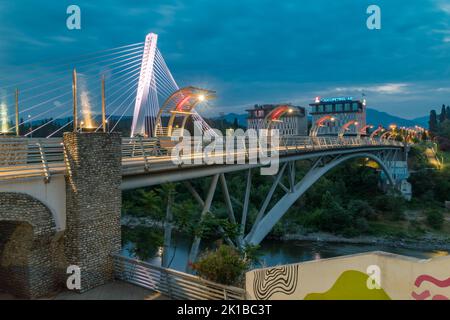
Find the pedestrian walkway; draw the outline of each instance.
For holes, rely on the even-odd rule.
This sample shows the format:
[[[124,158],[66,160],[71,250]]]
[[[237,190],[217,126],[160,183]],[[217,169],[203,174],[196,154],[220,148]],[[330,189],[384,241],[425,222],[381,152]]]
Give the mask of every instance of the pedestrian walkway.
[[[64,291],[53,297],[45,298],[40,300],[169,300],[169,298],[159,293],[121,281],[115,281],[104,285],[100,286],[81,294],[71,291]],[[9,294],[4,293],[0,293],[0,300],[15,300],[18,299]]]

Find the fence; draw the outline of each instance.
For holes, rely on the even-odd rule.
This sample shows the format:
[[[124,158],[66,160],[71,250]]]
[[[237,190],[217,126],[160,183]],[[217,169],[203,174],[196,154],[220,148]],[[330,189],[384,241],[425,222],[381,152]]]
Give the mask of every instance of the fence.
[[[115,275],[117,279],[143,287],[163,294],[173,299],[198,300],[241,300],[245,299],[245,289],[223,285],[208,281],[192,275],[165,268],[159,267],[134,259],[118,255],[114,255]]]
[[[7,137],[0,139],[0,179],[11,179],[19,177],[39,176],[43,176],[47,182],[50,180],[51,174],[64,171],[65,170],[63,145],[61,139],[57,138],[42,139],[30,138],[11,138]]]

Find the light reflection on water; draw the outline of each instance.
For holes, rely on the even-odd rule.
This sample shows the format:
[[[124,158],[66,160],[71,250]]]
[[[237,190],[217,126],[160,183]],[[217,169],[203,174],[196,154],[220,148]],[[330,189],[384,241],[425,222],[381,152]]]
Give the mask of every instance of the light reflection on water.
[[[338,243],[317,242],[305,241],[288,241],[266,240],[261,244],[261,266],[271,266],[315,260],[360,253],[375,251],[381,251],[424,259],[441,256],[448,255],[448,251],[435,251],[411,249],[378,245],[365,245]],[[169,254],[170,268],[185,272],[191,241],[186,237],[176,235],[172,241],[173,246],[169,250]],[[151,254],[153,257],[146,261],[150,263],[159,266],[161,265],[162,248],[153,248]],[[128,243],[122,250],[123,255],[131,256],[130,252],[134,244]],[[212,243],[205,247],[213,247]]]

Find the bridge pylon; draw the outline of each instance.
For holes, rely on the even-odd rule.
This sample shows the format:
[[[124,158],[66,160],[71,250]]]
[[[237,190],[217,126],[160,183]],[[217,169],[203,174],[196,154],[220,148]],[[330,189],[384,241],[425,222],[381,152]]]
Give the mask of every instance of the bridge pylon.
[[[142,59],[139,79],[136,97],[131,130],[131,137],[138,135],[145,135],[145,123],[148,117],[156,118],[156,114],[157,110],[153,110],[148,106],[147,102],[150,94],[155,101],[157,101],[158,97],[155,86],[154,62],[156,55],[158,35],[150,32],[146,37]]]

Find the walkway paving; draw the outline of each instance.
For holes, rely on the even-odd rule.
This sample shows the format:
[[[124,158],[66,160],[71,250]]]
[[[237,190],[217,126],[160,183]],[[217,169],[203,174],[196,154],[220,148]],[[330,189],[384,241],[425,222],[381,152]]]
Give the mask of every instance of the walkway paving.
[[[121,281],[115,281],[93,289],[81,294],[70,291],[65,291],[60,293],[53,297],[42,299],[45,300],[170,300],[169,298],[159,293]],[[0,293],[0,300],[12,300],[17,299],[11,295]]]

